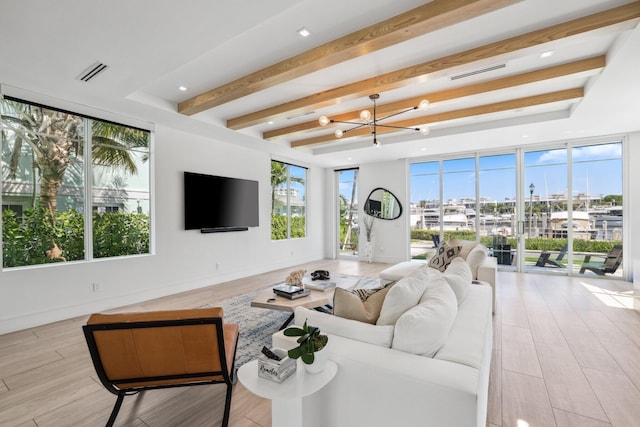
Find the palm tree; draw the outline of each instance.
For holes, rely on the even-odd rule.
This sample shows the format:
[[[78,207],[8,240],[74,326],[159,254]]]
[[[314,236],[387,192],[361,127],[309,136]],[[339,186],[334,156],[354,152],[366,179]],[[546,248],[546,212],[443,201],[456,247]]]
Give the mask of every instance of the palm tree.
[[[53,221],[57,210],[57,196],[62,185],[65,174],[73,159],[72,155],[82,156],[85,122],[84,118],[70,113],[5,99],[2,103],[2,126],[15,134],[14,144],[9,165],[9,176],[14,179],[18,169],[20,154],[24,143],[28,144],[33,154],[34,164],[38,169],[40,177],[39,205],[47,211]],[[90,122],[92,127],[92,142],[91,146],[93,163],[97,165],[117,167],[129,174],[135,174],[138,168],[128,149],[136,147],[148,147],[148,132],[111,123],[94,120]]]

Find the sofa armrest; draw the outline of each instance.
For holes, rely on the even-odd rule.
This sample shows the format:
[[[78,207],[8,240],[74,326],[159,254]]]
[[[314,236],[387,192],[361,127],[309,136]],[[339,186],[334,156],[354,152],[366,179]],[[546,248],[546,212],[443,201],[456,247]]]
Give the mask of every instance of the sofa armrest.
[[[495,314],[496,300],[496,285],[497,263],[497,258],[487,256],[480,266],[478,267],[477,274],[477,280],[488,283],[492,287],[493,295],[493,311]]]

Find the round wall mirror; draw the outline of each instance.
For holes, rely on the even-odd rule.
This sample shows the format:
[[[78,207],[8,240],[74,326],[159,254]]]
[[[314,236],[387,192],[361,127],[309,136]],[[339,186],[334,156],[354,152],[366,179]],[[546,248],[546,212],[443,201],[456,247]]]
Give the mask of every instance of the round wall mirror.
[[[402,213],[402,207],[400,203],[393,193],[383,188],[377,188],[372,190],[365,202],[364,211],[366,214],[379,219],[392,220],[399,218]]]

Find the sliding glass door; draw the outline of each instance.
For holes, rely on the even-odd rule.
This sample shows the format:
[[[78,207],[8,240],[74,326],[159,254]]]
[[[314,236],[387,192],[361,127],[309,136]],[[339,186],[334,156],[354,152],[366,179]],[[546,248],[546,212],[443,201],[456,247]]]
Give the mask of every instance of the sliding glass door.
[[[526,150],[518,149],[511,153],[484,156],[480,155],[415,163],[410,165],[411,223],[411,254],[413,258],[429,258],[440,240],[458,239],[480,241],[488,247],[502,270],[623,277],[623,198],[622,141],[582,144],[563,143],[546,149]]]

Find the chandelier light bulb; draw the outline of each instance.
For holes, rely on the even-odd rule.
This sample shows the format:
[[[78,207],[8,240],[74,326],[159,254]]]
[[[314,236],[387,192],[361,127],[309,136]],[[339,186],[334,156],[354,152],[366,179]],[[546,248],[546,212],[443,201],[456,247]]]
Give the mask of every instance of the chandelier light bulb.
[[[375,148],[380,148],[381,146],[380,142],[376,139],[374,139],[374,144]]]
[[[325,126],[330,123],[330,121],[327,116],[321,116],[319,119],[319,123],[321,126]]]
[[[423,126],[425,127],[421,127],[420,130],[419,130],[422,135],[428,135],[430,131],[429,127]]]
[[[338,129],[335,132],[335,134],[336,138],[340,138],[342,137],[344,132],[342,130]]]
[[[371,118],[371,113],[367,110],[362,110],[360,114],[360,119],[363,121],[368,122]]]
[[[429,101],[425,99],[422,99],[418,105],[418,108],[422,110],[426,109],[429,105]]]

